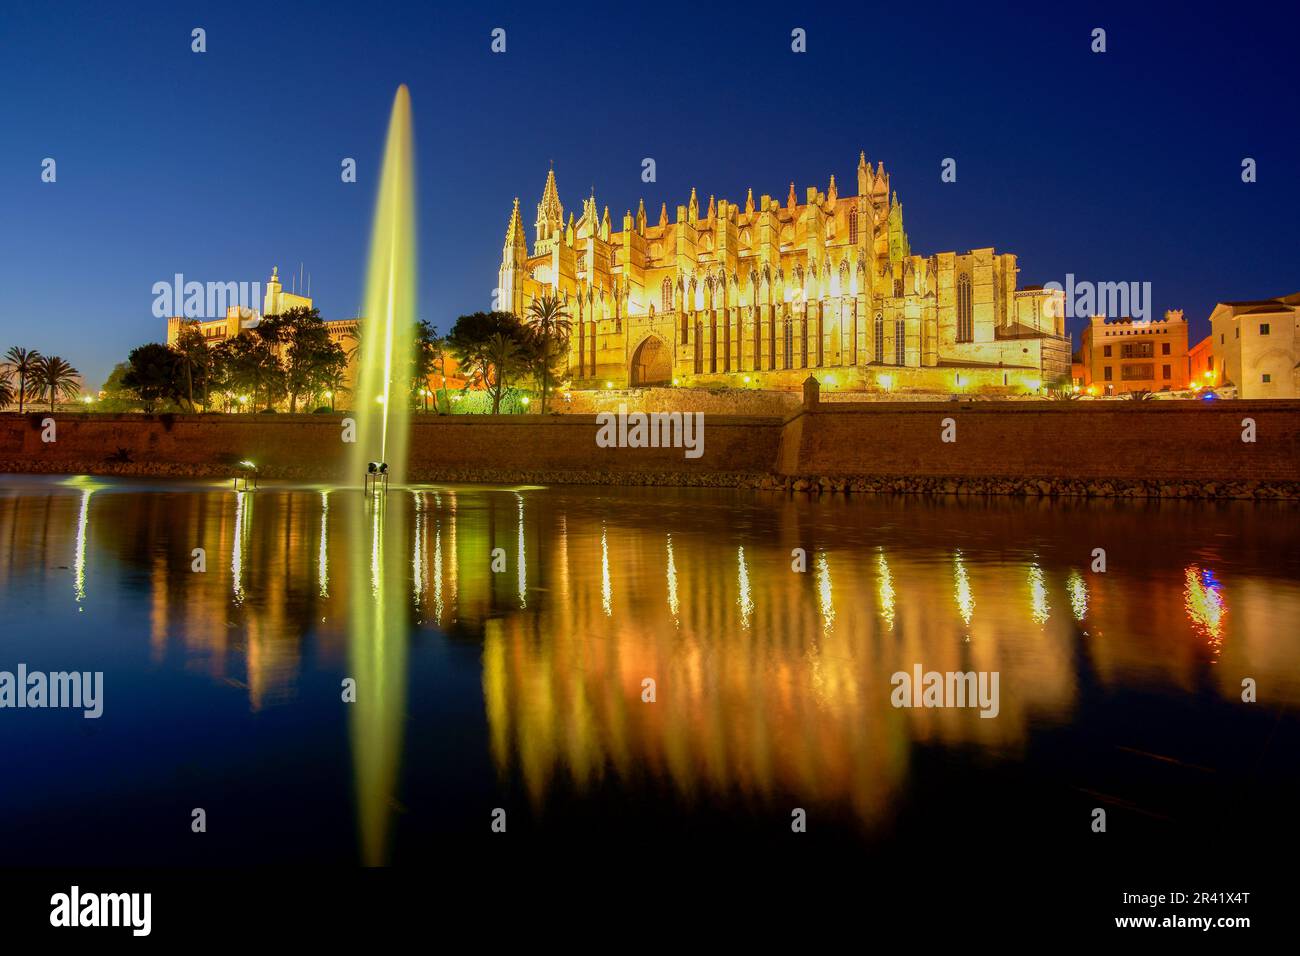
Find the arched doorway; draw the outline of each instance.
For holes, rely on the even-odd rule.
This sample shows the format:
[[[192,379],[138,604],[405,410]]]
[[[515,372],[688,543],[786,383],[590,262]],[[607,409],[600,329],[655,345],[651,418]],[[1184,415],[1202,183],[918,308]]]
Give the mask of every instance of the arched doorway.
[[[672,376],[672,364],[670,352],[664,341],[656,336],[650,335],[636,349],[633,354],[630,367],[630,383],[633,387],[669,384]]]

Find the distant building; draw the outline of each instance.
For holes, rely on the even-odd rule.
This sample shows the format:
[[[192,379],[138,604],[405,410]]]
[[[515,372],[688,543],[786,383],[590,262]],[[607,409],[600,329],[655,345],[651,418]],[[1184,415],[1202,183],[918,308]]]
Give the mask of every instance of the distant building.
[[[1222,384],[1212,347],[1213,335],[1208,335],[1190,348],[1188,354],[1188,379],[1190,387],[1212,387]]]
[[[1083,333],[1080,355],[1084,374],[1084,387],[1097,395],[1118,394],[1140,390],[1153,391],[1180,390],[1188,387],[1188,331],[1183,311],[1170,310],[1159,320],[1111,319],[1094,315]]]
[[[1272,299],[1219,303],[1211,314],[1211,345],[1216,374],[1224,384],[1235,385],[1239,399],[1300,397],[1300,372],[1298,368],[1300,340],[1300,292]]]
[[[283,290],[276,266],[267,284],[261,312],[244,306],[234,305],[227,307],[225,318],[210,320],[199,320],[182,317],[170,317],[167,321],[167,345],[175,345],[182,329],[188,326],[197,327],[209,345],[233,338],[245,331],[255,329],[265,316],[281,315],[295,308],[311,309],[314,305],[311,297]],[[359,317],[339,320],[323,320],[331,341],[341,346],[350,355],[344,378],[346,388],[352,389],[356,383],[358,371],[355,353],[355,333],[362,321]],[[437,372],[430,376],[429,389],[439,391],[445,386],[449,390],[459,390],[465,386],[465,379],[459,372],[455,361],[449,356],[446,362],[446,380]]]

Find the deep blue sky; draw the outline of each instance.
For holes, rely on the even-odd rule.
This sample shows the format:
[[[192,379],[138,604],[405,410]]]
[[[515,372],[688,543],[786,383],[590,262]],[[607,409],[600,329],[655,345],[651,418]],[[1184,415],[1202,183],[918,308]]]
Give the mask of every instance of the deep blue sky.
[[[790,184],[825,187],[832,171],[844,192],[854,189],[858,150],[887,164],[918,254],[991,246],[1020,255],[1022,286],[1075,276],[1096,281],[1151,281],[1155,312],[1183,307],[1200,335],[1216,300],[1278,295],[1300,290],[1296,37],[1300,21],[1281,5],[1039,4],[1001,10],[1000,4],[693,4],[674,9],[647,3],[469,5],[460,11],[399,4],[16,3],[0,5],[0,347],[18,344],[64,355],[96,386],[131,347],[166,334],[151,312],[153,283],[179,272],[199,281],[263,281],[274,264],[287,275],[304,261],[325,318],[354,315],[359,305],[377,168],[392,94],[401,81],[412,91],[418,168],[421,314],[445,331],[459,313],[488,308],[512,197],[520,196],[529,231],[551,157],[566,209],[576,210],[592,185],[615,221],[643,195],[651,216],[685,201],[691,187],[743,202],[746,188],[784,198]],[[359,183],[340,182],[340,160],[357,158]],[[641,158],[657,159],[658,183],[640,183]],[[940,161],[958,159],[958,183],[940,183]],[[790,53],[790,30],[808,31],[808,53]],[[1090,53],[1090,30],[1108,31],[1108,53]],[[507,54],[491,54],[489,32],[507,29]],[[208,53],[191,53],[190,30],[207,29]],[[1240,182],[1244,156],[1258,160],[1259,182]],[[41,160],[58,160],[58,183],[40,182]]]

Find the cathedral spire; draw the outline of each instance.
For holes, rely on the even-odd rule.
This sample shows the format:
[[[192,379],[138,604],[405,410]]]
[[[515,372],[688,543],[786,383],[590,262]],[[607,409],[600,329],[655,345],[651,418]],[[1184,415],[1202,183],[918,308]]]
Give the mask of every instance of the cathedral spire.
[[[712,222],[716,217],[717,211],[715,201],[715,197],[711,194],[709,201],[706,217],[707,221]]]
[[[517,196],[514,200],[512,211],[506,232],[505,246],[507,250],[518,248],[526,248],[525,239],[519,208],[519,200]]]
[[[538,242],[548,239],[564,228],[564,212],[558,194],[553,168],[548,171],[541,201],[537,206],[536,238]]]
[[[668,224],[668,217],[666,203],[665,201],[661,206],[661,213],[659,223],[660,228],[665,228]]]
[[[692,187],[688,205],[688,214],[687,219],[688,223],[695,225],[698,220],[698,201],[695,188]]]
[[[787,201],[788,208],[792,211],[797,207],[797,198],[795,190],[795,185],[793,181],[791,181]]]
[[[830,181],[827,193],[827,198],[830,203],[834,203],[838,197],[838,193],[834,174],[831,174]]]
[[[871,166],[865,155],[865,151],[860,151],[860,156],[857,168],[857,174],[858,196],[870,195],[872,181]]]
[[[752,187],[748,188],[745,210],[746,216],[752,216],[754,212],[754,202],[753,198]]]
[[[636,217],[636,231],[640,234],[644,234],[646,227],[646,212],[643,198],[639,202],[638,211]]]

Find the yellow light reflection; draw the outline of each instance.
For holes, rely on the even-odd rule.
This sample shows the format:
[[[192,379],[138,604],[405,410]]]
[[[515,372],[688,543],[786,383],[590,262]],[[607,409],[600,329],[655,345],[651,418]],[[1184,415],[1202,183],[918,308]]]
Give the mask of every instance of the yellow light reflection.
[[[1044,624],[1050,617],[1050,608],[1047,598],[1044,576],[1041,567],[1035,563],[1030,565],[1028,578],[1031,600],[1031,613],[1035,623]]]
[[[602,605],[606,616],[612,616],[612,588],[610,576],[608,544],[606,529],[602,521],[601,539],[602,559]]]
[[[961,552],[955,550],[954,554],[955,598],[964,624],[969,627],[972,619],[975,605],[969,578]]]
[[[518,588],[519,605],[521,609],[526,608],[527,578],[525,546],[524,517],[524,501],[522,495],[516,493],[518,504],[517,558]]]
[[[328,531],[328,514],[329,508],[328,491],[321,491],[321,528],[318,558],[318,568],[319,596],[328,598],[328,553],[327,549]]]
[[[820,552],[817,559],[817,579],[821,613],[823,620],[823,631],[828,632],[832,628],[835,617],[831,579],[828,560],[824,552]]]
[[[1088,594],[1087,585],[1081,574],[1076,570],[1072,570],[1067,581],[1067,589],[1070,601],[1072,613],[1076,621],[1083,622],[1088,612]]]
[[[246,531],[250,519],[251,503],[251,493],[237,490],[235,523],[233,532],[232,563],[232,586],[235,604],[242,604],[245,596],[242,580],[243,556],[243,548]]]
[[[76,538],[76,551],[74,563],[74,596],[77,603],[81,604],[86,596],[85,587],[85,559],[88,525],[88,517],[90,498],[93,493],[93,489],[83,489],[81,498]]]
[[[890,630],[894,629],[895,611],[895,591],[890,568],[882,548],[878,552],[878,590],[880,606],[880,613],[887,623]]]
[[[677,587],[677,573],[674,556],[672,537],[670,532],[667,536],[667,569],[668,605],[674,618],[680,627],[678,594]]]
[[[426,579],[424,564],[425,540],[425,531],[424,496],[422,492],[413,491],[412,496],[415,514],[415,525],[413,538],[412,561],[413,602],[415,607],[420,608]]]
[[[750,581],[743,546],[739,546],[738,551],[738,578],[739,592],[738,601],[741,612],[741,623],[744,628],[749,628],[754,606],[751,593]]]
[[[1191,565],[1184,572],[1184,599],[1187,615],[1194,629],[1204,637],[1216,656],[1220,653],[1224,630],[1224,619],[1228,609],[1222,593],[1222,586],[1212,571],[1202,569],[1196,565]]]

